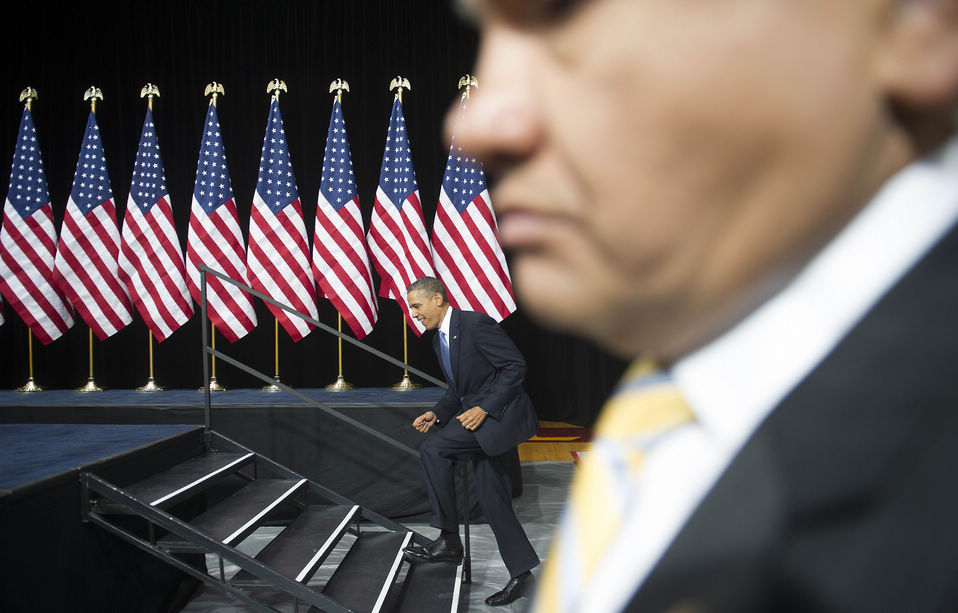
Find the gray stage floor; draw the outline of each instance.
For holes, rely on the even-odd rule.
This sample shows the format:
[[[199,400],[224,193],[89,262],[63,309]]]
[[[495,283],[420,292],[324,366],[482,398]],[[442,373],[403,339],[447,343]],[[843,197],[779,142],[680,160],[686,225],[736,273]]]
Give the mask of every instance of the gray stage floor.
[[[558,520],[574,468],[573,462],[536,462],[522,464],[523,493],[513,501],[516,512],[540,558],[544,560],[548,549],[548,545]],[[486,524],[470,525],[472,553],[472,583],[467,587],[460,611],[525,611],[529,605],[528,599],[524,598],[506,607],[491,608],[484,605],[484,599],[504,586],[510,578],[501,560],[491,531]],[[187,613],[227,613],[247,611],[248,607],[225,594],[210,587],[206,587],[182,610]],[[254,555],[269,539],[269,529],[263,529],[244,542],[240,549]],[[439,532],[425,524],[408,523],[408,527],[433,538]],[[292,611],[292,604],[278,600],[268,604],[281,611]],[[227,577],[236,572],[236,568],[225,567]],[[208,566],[213,569],[218,562],[208,560]],[[541,566],[532,572],[538,575]],[[323,577],[316,577],[313,581],[321,581]]]

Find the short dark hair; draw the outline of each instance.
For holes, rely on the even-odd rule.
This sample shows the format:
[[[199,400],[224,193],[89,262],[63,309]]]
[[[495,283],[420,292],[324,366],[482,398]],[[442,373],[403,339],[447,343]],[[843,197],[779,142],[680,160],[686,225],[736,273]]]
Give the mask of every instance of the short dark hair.
[[[440,294],[444,304],[448,301],[445,287],[439,279],[429,276],[425,276],[413,282],[407,290],[407,294],[415,292],[423,292],[430,296],[436,293]]]

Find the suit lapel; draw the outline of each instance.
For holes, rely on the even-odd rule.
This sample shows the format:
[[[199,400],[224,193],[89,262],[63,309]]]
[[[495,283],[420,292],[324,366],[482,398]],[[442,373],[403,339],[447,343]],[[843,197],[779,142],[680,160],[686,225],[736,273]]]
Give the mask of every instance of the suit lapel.
[[[461,314],[459,310],[449,306],[453,309],[450,321],[449,342],[450,364],[453,376],[457,389],[461,388],[460,384],[459,367],[459,353],[461,330]]]

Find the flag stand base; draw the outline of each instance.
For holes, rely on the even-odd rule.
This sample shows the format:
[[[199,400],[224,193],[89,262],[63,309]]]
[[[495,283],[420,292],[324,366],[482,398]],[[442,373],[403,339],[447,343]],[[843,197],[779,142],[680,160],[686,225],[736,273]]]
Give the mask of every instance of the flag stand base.
[[[217,381],[215,376],[210,378],[209,385],[209,392],[219,392],[226,391],[226,388],[219,385]],[[197,391],[205,392],[207,388],[201,388]]]
[[[95,392],[103,392],[102,388],[98,387],[94,381],[92,375],[88,380],[88,382],[82,387],[75,390],[78,392],[84,393]]]
[[[153,377],[149,377],[147,382],[144,386],[137,388],[136,387],[136,391],[143,392],[151,392],[164,391],[164,388],[155,384]]]
[[[399,383],[393,385],[391,389],[395,391],[408,391],[421,388],[421,385],[414,383],[409,377],[407,372]]]
[[[275,383],[267,385],[262,387],[262,391],[266,391],[271,392],[280,391],[280,388],[274,384],[280,382],[279,376],[275,374],[274,379]]]
[[[15,391],[20,392],[36,392],[43,391],[43,388],[35,383],[33,377],[29,377],[28,381],[22,386],[16,389]]]
[[[325,386],[325,389],[329,391],[346,391],[354,389],[353,385],[345,381],[343,377],[340,374],[335,382]]]

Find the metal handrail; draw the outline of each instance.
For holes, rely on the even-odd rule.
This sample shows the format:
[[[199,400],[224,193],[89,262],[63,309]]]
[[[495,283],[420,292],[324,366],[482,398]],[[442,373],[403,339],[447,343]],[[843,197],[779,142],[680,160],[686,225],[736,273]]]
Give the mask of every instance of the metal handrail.
[[[293,315],[328,333],[332,334],[383,360],[400,367],[444,389],[448,387],[446,383],[427,374],[393,357],[295,310],[252,288],[204,265],[200,265],[201,321],[202,348],[203,354],[204,410],[205,425],[208,431],[212,429],[211,394],[209,383],[209,356],[214,356],[243,371],[259,379],[299,398],[308,404],[402,451],[419,458],[418,451],[304,394],[247,365],[212,348],[208,343],[208,329],[207,275],[211,275]]]

